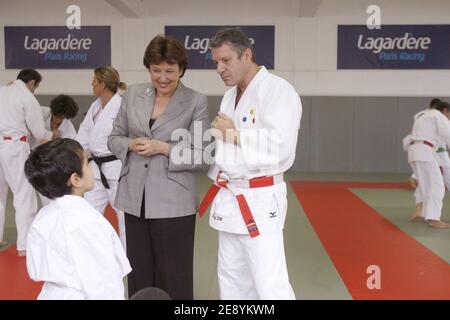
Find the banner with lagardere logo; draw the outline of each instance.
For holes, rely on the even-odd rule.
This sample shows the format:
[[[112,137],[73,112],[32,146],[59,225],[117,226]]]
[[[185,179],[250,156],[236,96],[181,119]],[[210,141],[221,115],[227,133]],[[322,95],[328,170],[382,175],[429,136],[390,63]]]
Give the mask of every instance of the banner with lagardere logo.
[[[216,33],[220,29],[233,26],[165,26],[165,35],[174,37],[183,43],[188,52],[188,68],[193,69],[215,69],[216,67],[212,60],[212,56],[209,47],[209,41]],[[245,32],[252,42],[253,50],[256,58],[256,62],[260,65],[264,65],[268,69],[274,69],[274,42],[275,26],[239,26],[242,31]]]
[[[5,63],[6,69],[36,68],[43,69],[90,69],[105,65],[111,65],[111,35],[110,26],[82,26],[81,29],[75,29],[71,30],[66,27],[53,26],[25,27],[16,27],[8,26],[4,27],[5,49]]]
[[[450,69],[450,25],[381,25],[381,29],[376,29],[370,30],[364,25],[338,25],[338,50],[337,69]]]

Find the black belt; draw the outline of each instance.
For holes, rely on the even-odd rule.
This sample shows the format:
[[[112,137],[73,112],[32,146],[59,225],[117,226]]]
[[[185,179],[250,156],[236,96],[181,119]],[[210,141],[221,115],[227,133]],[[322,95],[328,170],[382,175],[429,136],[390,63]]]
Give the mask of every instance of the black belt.
[[[114,155],[107,156],[101,157],[96,157],[92,155],[91,156],[92,158],[88,160],[93,160],[97,165],[99,169],[100,173],[101,181],[103,185],[106,189],[109,189],[110,188],[106,178],[103,173],[101,169],[103,163],[111,162],[119,159]]]

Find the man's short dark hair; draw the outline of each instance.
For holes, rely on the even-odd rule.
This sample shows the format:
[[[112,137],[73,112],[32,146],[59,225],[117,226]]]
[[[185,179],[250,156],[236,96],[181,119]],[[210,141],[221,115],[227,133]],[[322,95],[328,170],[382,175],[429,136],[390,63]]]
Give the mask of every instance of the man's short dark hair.
[[[50,107],[52,115],[59,116],[64,116],[64,118],[69,119],[74,118],[77,114],[79,109],[78,105],[73,98],[67,95],[61,94],[51,100]]]
[[[239,58],[241,57],[245,49],[249,48],[252,52],[252,61],[255,62],[255,55],[253,51],[251,42],[247,35],[239,28],[225,28],[219,30],[214,37],[210,40],[209,44],[210,48],[218,48],[225,44],[229,44],[233,48],[235,52],[237,52]]]
[[[440,99],[436,98],[435,98],[430,101],[430,105],[429,108],[433,109],[437,107],[435,106],[438,106],[441,101]]]
[[[22,80],[25,83],[27,83],[33,80],[35,80],[36,84],[38,84],[42,81],[42,77],[40,73],[37,71],[33,69],[24,69],[20,71],[17,77],[18,80]]]
[[[450,111],[450,107],[449,103],[448,103],[445,101],[440,101],[436,107],[434,108],[437,110],[442,112],[443,111],[446,109],[449,111]]]
[[[51,141],[39,146],[32,151],[25,163],[25,174],[28,180],[36,190],[49,199],[53,199],[71,194],[72,190],[72,186],[68,182],[72,174],[77,173],[81,178],[84,158],[82,146],[76,141],[72,139],[60,138]]]

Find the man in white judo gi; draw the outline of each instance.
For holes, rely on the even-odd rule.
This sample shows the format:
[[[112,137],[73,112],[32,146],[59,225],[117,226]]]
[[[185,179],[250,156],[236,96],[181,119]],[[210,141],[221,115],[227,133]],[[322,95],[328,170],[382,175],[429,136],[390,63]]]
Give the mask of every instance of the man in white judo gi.
[[[1,108],[0,125],[0,244],[4,243],[3,238],[8,187],[12,190],[14,199],[15,217],[17,229],[17,248],[19,256],[24,256],[26,252],[26,239],[30,224],[37,211],[37,200],[33,189],[26,179],[23,166],[30,152],[28,141],[31,135],[39,143],[52,139],[52,132],[46,130],[39,103],[33,94],[43,78],[35,69],[25,69],[20,71],[17,78],[13,83],[0,88],[0,104]]]
[[[212,56],[217,66],[217,71],[226,85],[231,87],[223,97],[219,114],[212,123],[213,134],[216,138],[216,150],[215,163],[210,169],[208,176],[214,181],[214,185],[208,192],[199,208],[201,216],[211,201],[210,226],[219,231],[218,274],[221,299],[295,299],[295,295],[289,281],[284,250],[283,230],[287,209],[286,185],[283,179],[283,173],[291,167],[295,159],[297,140],[302,110],[300,98],[296,91],[287,81],[268,72],[266,68],[256,64],[248,37],[240,29],[225,29],[218,32],[210,42]]]
[[[36,190],[53,201],[39,211],[31,226],[27,241],[27,272],[33,281],[45,281],[38,298],[47,300],[124,299],[124,289],[123,278],[132,270],[117,234],[108,221],[88,202],[83,197],[84,193],[93,189],[95,184],[92,171],[88,163],[87,154],[76,140],[69,139],[56,139],[34,149],[25,164],[25,175]]]
[[[438,157],[435,152],[441,144],[450,145],[450,123],[449,119],[450,113],[450,107],[448,103],[442,102],[434,109],[426,110],[415,119],[411,135],[411,141],[408,150],[408,160],[419,183],[416,189],[415,195],[417,211],[410,220],[415,220],[422,216],[429,226],[436,228],[450,228],[450,224],[440,221],[445,190],[444,180],[439,166]]]
[[[117,216],[119,229],[119,235],[125,249],[126,248],[125,225],[125,220],[124,213],[113,205],[115,200],[119,177],[122,166],[121,161],[117,159],[107,147],[107,140],[112,130],[114,120],[117,116],[122,100],[121,96],[117,93],[119,89],[123,89],[127,86],[120,81],[118,72],[113,68],[109,66],[105,66],[95,69],[92,84],[93,92],[98,98],[93,102],[80,126],[76,139],[82,145],[84,149],[90,152],[90,156],[93,160],[90,164],[93,170],[95,179],[95,188],[91,191],[86,193],[85,197],[99,212],[103,213],[108,203],[112,204]]]

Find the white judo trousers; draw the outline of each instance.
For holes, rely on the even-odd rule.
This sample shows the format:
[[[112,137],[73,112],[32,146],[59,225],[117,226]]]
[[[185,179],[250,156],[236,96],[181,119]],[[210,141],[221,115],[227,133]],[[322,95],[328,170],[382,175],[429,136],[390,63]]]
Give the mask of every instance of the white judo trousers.
[[[442,168],[442,175],[444,180],[444,184],[447,191],[450,191],[450,168]]]
[[[4,240],[4,232],[6,213],[6,208],[7,200],[8,188],[1,186],[6,186],[7,184],[3,175],[2,169],[0,169],[0,246],[2,245],[1,244]]]
[[[30,152],[29,146],[27,142],[17,141],[1,141],[0,142],[0,243],[3,239],[6,208],[6,201],[9,187],[14,195],[13,203],[15,210],[15,218],[17,230],[17,251],[26,250],[26,242],[27,234],[37,210],[37,202],[35,192],[33,188],[26,178],[23,165],[27,159]]]
[[[438,162],[438,166],[440,167],[442,171],[441,171],[444,182],[445,187],[447,191],[450,191],[450,159],[447,148],[444,145],[443,147],[439,147],[445,149],[442,151],[437,151],[436,154],[436,158]],[[413,172],[411,176],[412,179],[418,180],[418,178],[414,172]],[[416,201],[417,204],[421,201]],[[407,137],[411,137],[410,135]],[[406,150],[407,152],[407,148],[406,146]]]
[[[440,150],[437,151],[438,162],[442,170],[442,175],[444,182],[445,187],[449,192],[450,190],[450,158],[446,146],[444,145],[443,147],[439,148]]]
[[[253,238],[246,235],[223,232],[219,232],[218,275],[220,286],[220,298],[226,300],[295,300],[295,295],[289,281],[285,255],[283,241],[283,230],[277,230],[277,231]]]
[[[440,220],[445,192],[444,180],[437,162],[433,161],[415,161],[410,164],[414,173],[418,179],[419,183],[414,194],[416,203],[423,203],[422,213],[421,216],[426,220]]]

